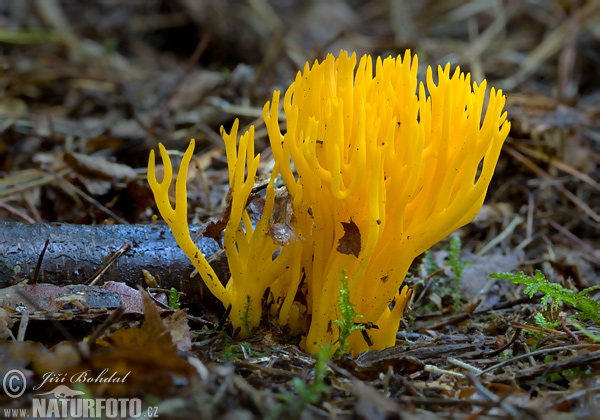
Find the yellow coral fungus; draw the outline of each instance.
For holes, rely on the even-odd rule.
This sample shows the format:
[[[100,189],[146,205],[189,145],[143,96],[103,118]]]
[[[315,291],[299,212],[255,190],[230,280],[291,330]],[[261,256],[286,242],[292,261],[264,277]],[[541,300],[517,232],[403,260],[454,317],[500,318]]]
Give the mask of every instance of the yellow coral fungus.
[[[158,209],[171,229],[178,244],[192,262],[211,292],[227,307],[231,305],[231,319],[234,326],[242,328],[241,335],[246,335],[250,328],[259,324],[261,313],[261,301],[264,293],[274,277],[280,274],[275,271],[278,267],[272,257],[279,247],[268,236],[268,218],[263,218],[253,227],[245,207],[253,186],[260,156],[254,156],[254,127],[244,134],[236,147],[238,125],[237,120],[229,136],[222,130],[222,135],[225,141],[230,176],[229,183],[231,194],[230,213],[225,232],[224,241],[231,277],[224,287],[203,255],[193,242],[190,236],[187,220],[187,198],[186,187],[187,169],[196,143],[192,140],[182,160],[176,183],[176,205],[174,210],[169,203],[168,192],[172,179],[172,166],[168,155],[161,143],[159,145],[165,168],[162,184],[157,182],[155,174],[155,153],[151,150],[148,168],[148,180],[155,197]],[[269,215],[272,211],[274,202],[274,176],[267,187],[264,212]],[[248,174],[245,178],[246,162]]]
[[[252,133],[243,135],[238,150],[235,146],[237,123],[229,136],[225,136],[233,201],[232,212],[225,234],[232,275],[226,288],[214,283],[214,276],[202,261],[195,261],[196,267],[215,295],[226,305],[232,304],[232,322],[237,326],[248,295],[253,303],[250,326],[257,326],[260,315],[260,297],[268,287],[281,325],[298,325],[304,303],[308,322],[305,349],[314,353],[323,345],[337,341],[338,332],[333,321],[340,318],[337,302],[340,274],[344,270],[348,278],[349,297],[362,321],[375,324],[379,328],[369,330],[370,345],[358,331],[349,338],[352,353],[392,346],[410,292],[402,283],[409,267],[415,257],[456,229],[471,221],[481,207],[502,146],[510,127],[503,109],[505,99],[501,91],[491,90],[485,114],[483,110],[486,84],[471,84],[470,75],[461,73],[458,68],[450,75],[450,65],[437,70],[437,85],[429,68],[425,85],[417,82],[417,58],[407,52],[404,57],[377,59],[374,73],[371,56],[362,57],[356,69],[356,56],[342,52],[336,60],[332,55],[299,73],[285,94],[283,106],[287,120],[287,131],[282,135],[278,123],[279,91],[262,111],[276,165],[267,194],[265,209],[257,227],[253,230],[244,209],[256,170],[256,162],[251,145]],[[295,233],[300,240],[282,245],[276,260],[270,257],[279,247],[266,235],[273,208],[273,180],[277,171],[283,179],[293,207]],[[151,184],[161,211],[182,247],[190,245],[181,233],[180,216],[163,210],[166,194]],[[244,155],[247,161],[249,175],[243,183]],[[181,202],[178,178],[176,199]],[[170,180],[170,164],[164,178]]]

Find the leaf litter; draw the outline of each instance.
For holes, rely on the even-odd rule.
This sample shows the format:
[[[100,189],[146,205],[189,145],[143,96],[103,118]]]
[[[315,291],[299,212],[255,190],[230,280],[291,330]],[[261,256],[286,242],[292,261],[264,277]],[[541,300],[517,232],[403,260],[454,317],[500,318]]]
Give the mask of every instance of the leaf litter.
[[[52,2],[36,7],[29,3],[9,10],[0,37],[3,47],[3,95],[0,99],[0,220],[7,222],[56,222],[86,224],[152,223],[153,204],[144,171],[148,152],[160,140],[170,149],[182,149],[192,137],[202,146],[197,159],[203,171],[192,170],[188,179],[189,217],[196,224],[226,215],[226,176],[219,127],[240,116],[242,125],[253,123],[271,90],[287,85],[302,64],[343,48],[365,53],[398,54],[410,46],[426,64],[451,62],[505,90],[513,128],[498,166],[483,211],[475,221],[454,234],[462,239],[462,260],[474,263],[460,274],[460,310],[455,314],[451,267],[444,263],[447,242],[433,248],[440,271],[430,272],[417,259],[407,280],[416,294],[397,336],[396,347],[328,363],[324,383],[331,391],[303,408],[302,418],[348,417],[370,418],[594,418],[600,396],[598,325],[583,319],[584,333],[569,322],[576,309],[566,304],[542,308],[542,295],[524,296],[524,286],[487,277],[494,272],[542,271],[548,280],[574,293],[600,284],[599,222],[600,87],[596,75],[598,38],[593,22],[600,17],[598,2],[522,2],[509,5],[476,0],[444,2],[368,2],[357,9],[347,1],[312,7],[256,1],[242,7],[234,0],[216,2],[180,1],[149,9],[135,3],[97,2],[101,14],[85,13],[87,5]],[[153,263],[143,262],[136,271],[115,271],[119,282],[85,287],[88,275],[48,276],[52,271],[43,264],[37,279],[32,276],[41,246],[27,247],[3,237],[1,249],[33,254],[25,268],[8,263],[8,251],[0,255],[2,290],[0,317],[1,370],[21,368],[30,384],[40,384],[45,372],[71,373],[113,371],[128,376],[126,383],[90,384],[88,391],[96,397],[153,395],[162,417],[264,418],[285,402],[280,395],[301,395],[292,378],[313,384],[316,359],[298,350],[298,338],[264,318],[262,327],[241,343],[222,320],[223,310],[206,293],[194,288],[181,297],[184,309],[169,309],[166,291],[142,292],[135,285],[146,285],[141,270],[157,273],[162,286],[189,285],[194,273],[177,271],[176,278],[152,265],[169,266],[169,249]],[[271,236],[294,241],[294,217],[283,195],[272,223]],[[86,261],[84,237],[71,236],[76,245],[62,256],[98,268],[106,262],[98,254]],[[348,221],[339,244],[343,251],[357,256],[361,233]],[[257,131],[257,148],[264,156],[261,166],[267,177],[270,164],[265,132]],[[535,324],[537,313],[567,321],[550,328]],[[2,395],[2,407],[28,406],[25,397],[16,402]],[[104,255],[117,251],[111,243]],[[258,197],[249,207],[261,205]]]

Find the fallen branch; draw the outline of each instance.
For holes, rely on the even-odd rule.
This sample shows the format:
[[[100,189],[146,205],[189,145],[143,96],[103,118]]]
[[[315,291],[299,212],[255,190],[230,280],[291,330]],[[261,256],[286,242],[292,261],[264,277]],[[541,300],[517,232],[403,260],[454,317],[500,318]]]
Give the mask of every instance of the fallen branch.
[[[206,289],[199,276],[191,277],[194,269],[189,260],[177,245],[172,234],[166,225],[133,225],[95,226],[60,224],[32,224],[0,222],[0,288],[5,288],[27,278],[32,282],[63,285],[84,283],[94,275],[114,253],[127,243],[131,244],[131,248],[113,262],[101,275],[100,283],[111,281],[124,282],[131,286],[145,283],[142,269],[146,270],[160,281],[160,286],[164,288],[174,287],[193,300],[202,298]],[[211,263],[220,279],[228,279],[227,262],[224,253],[220,253],[218,245],[213,239],[201,237],[196,244]],[[50,240],[40,267],[38,279],[34,279],[34,272],[46,240]],[[199,229],[203,226],[192,226],[192,231]]]

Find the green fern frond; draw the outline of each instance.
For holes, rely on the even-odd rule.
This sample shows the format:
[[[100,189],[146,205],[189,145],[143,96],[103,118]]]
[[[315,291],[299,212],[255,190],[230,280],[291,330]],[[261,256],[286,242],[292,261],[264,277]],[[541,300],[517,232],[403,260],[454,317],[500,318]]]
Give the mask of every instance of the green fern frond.
[[[552,298],[552,308],[557,310],[561,302],[564,302],[580,311],[575,317],[582,318],[586,318],[594,321],[600,324],[600,302],[597,301],[586,295],[592,291],[600,289],[600,286],[594,286],[583,290],[577,293],[571,290],[563,288],[560,284],[548,282],[540,270],[536,270],[533,277],[528,276],[522,272],[515,274],[505,272],[497,273],[490,275],[491,278],[504,279],[509,280],[516,284],[522,284],[526,286],[524,292],[531,298],[537,292],[544,294],[541,300],[544,310],[547,310],[548,302]]]

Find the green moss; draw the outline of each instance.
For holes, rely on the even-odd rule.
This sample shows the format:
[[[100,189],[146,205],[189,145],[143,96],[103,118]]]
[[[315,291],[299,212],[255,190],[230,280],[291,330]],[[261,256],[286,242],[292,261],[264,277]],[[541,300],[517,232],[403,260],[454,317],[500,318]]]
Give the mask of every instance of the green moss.
[[[241,319],[242,324],[246,330],[247,334],[250,334],[251,329],[249,320],[250,318],[251,300],[250,296],[246,296],[246,303],[244,307],[244,311],[242,316]]]
[[[345,271],[342,271],[342,275],[338,299],[338,305],[342,318],[341,320],[334,320],[333,322],[338,326],[340,331],[338,340],[339,346],[336,350],[333,358],[338,359],[347,352],[350,346],[347,340],[350,335],[353,331],[366,329],[364,325],[355,323],[355,318],[361,318],[364,316],[355,312],[355,305],[350,302],[349,291]]]

